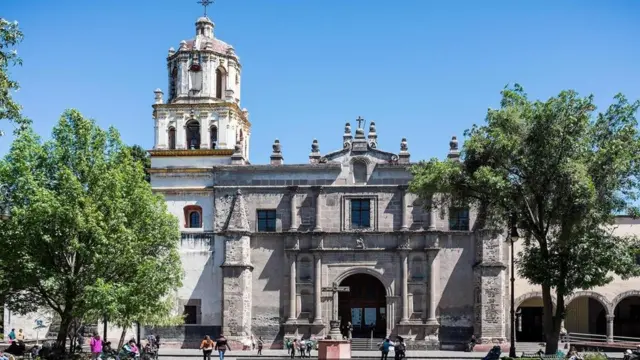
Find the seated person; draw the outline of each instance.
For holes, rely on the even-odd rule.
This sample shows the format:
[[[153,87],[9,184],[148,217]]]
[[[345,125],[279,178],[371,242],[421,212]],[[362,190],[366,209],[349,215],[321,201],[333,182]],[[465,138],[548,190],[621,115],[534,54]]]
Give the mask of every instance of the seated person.
[[[9,360],[9,358],[2,352],[0,352],[0,360]]]
[[[4,351],[7,353],[16,356],[21,356],[24,354],[26,347],[23,341],[12,341],[11,345]]]
[[[139,351],[136,345],[135,339],[131,339],[128,343],[123,346],[120,357],[131,357],[135,357],[139,355]]]

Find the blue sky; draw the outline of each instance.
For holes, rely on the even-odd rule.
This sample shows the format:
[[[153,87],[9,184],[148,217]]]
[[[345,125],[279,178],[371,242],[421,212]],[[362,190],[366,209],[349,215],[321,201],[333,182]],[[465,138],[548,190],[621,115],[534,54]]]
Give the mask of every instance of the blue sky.
[[[451,135],[460,135],[474,123],[483,123],[487,108],[498,106],[500,90],[508,83],[519,82],[533,98],[549,98],[563,89],[575,89],[584,95],[592,93],[602,110],[618,91],[634,100],[640,98],[640,1],[560,1],[296,0],[217,0],[208,13],[216,25],[216,36],[234,46],[243,66],[242,106],[249,108],[252,125],[251,162],[268,163],[274,138],[281,140],[286,163],[307,162],[312,140],[317,137],[322,153],[340,148],[344,123],[359,116],[376,121],[380,149],[397,152],[402,137],[407,137],[413,160],[445,156]],[[153,140],[152,104],[154,88],[167,88],[166,57],[168,48],[195,35],[194,22],[203,12],[195,0],[111,0],[107,1],[65,0],[2,0],[2,17],[19,22],[26,39],[17,49],[25,64],[11,71],[23,88],[16,95],[26,115],[34,120],[36,131],[47,138],[64,109],[75,107],[104,127],[115,125],[126,142],[151,149]],[[7,152],[11,137],[0,138],[0,155]],[[11,130],[3,121],[0,129]]]

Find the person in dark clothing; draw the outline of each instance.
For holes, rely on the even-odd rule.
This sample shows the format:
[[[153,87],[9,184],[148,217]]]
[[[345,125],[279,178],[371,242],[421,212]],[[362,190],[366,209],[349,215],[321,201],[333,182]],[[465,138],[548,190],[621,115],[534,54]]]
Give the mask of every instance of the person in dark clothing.
[[[215,345],[215,349],[218,350],[220,360],[224,360],[224,355],[227,350],[231,350],[229,346],[226,338],[221,334],[219,338],[217,340]]]
[[[264,341],[261,336],[258,339],[258,344],[257,342],[258,349],[257,355],[262,355],[262,350],[264,345]]]
[[[293,359],[295,358],[295,353],[298,347],[298,344],[297,339],[294,339],[291,345],[291,347],[290,358]]]

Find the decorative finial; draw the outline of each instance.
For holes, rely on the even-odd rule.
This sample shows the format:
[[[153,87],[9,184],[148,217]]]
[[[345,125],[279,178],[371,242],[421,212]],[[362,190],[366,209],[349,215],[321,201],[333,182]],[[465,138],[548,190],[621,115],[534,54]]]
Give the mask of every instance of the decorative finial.
[[[155,96],[155,103],[158,104],[162,104],[163,102],[163,93],[161,89],[157,88],[154,92]]]
[[[458,151],[458,141],[456,136],[453,136],[449,144],[450,144],[450,151]]]
[[[374,121],[371,121],[369,129],[369,133],[374,133],[376,132],[376,128],[375,123]]]
[[[237,195],[241,195],[242,194],[241,189],[237,189],[236,193]]]
[[[234,149],[235,153],[241,153],[242,147],[241,141],[239,140],[238,140],[235,145]]]
[[[318,153],[319,151],[319,144],[317,139],[314,139],[312,143],[311,150],[314,153]]]
[[[351,134],[351,126],[349,122],[348,121],[345,125],[345,134]]]
[[[210,4],[214,3],[214,0],[201,0],[197,2],[197,3],[202,5],[204,8],[204,16],[207,17],[207,8]]]
[[[272,146],[274,154],[275,153],[281,153],[281,145],[279,140],[277,139],[276,138]]]
[[[408,151],[408,146],[406,138],[402,138],[400,146],[400,150],[404,152]]]

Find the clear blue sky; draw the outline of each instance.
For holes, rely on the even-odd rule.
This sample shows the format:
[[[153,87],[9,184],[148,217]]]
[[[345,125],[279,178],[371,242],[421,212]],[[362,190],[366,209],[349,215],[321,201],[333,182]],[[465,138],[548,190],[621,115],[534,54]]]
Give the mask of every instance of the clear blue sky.
[[[381,149],[397,152],[401,138],[407,137],[413,160],[445,156],[450,137],[483,120],[487,109],[498,105],[500,90],[508,83],[519,82],[533,98],[549,98],[563,89],[574,89],[585,95],[593,93],[600,108],[608,105],[615,93],[622,92],[632,99],[640,99],[640,1],[564,1],[292,0],[217,0],[208,12],[216,25],[216,36],[234,46],[243,66],[242,105],[249,109],[252,123],[251,162],[267,163],[274,138],[280,138],[286,163],[307,162],[313,137],[318,139],[323,153],[340,148],[344,123],[359,116],[376,121]],[[74,107],[104,126],[116,125],[126,142],[151,149],[153,140],[152,108],[154,88],[167,88],[166,59],[168,48],[194,35],[194,22],[203,12],[195,0],[110,0],[106,1],[66,0],[2,0],[2,17],[19,21],[26,40],[17,48],[25,63],[12,74],[23,86],[16,97],[23,106],[25,114],[34,120],[36,131],[47,138],[63,109]],[[0,154],[6,153],[11,137],[0,138]]]

